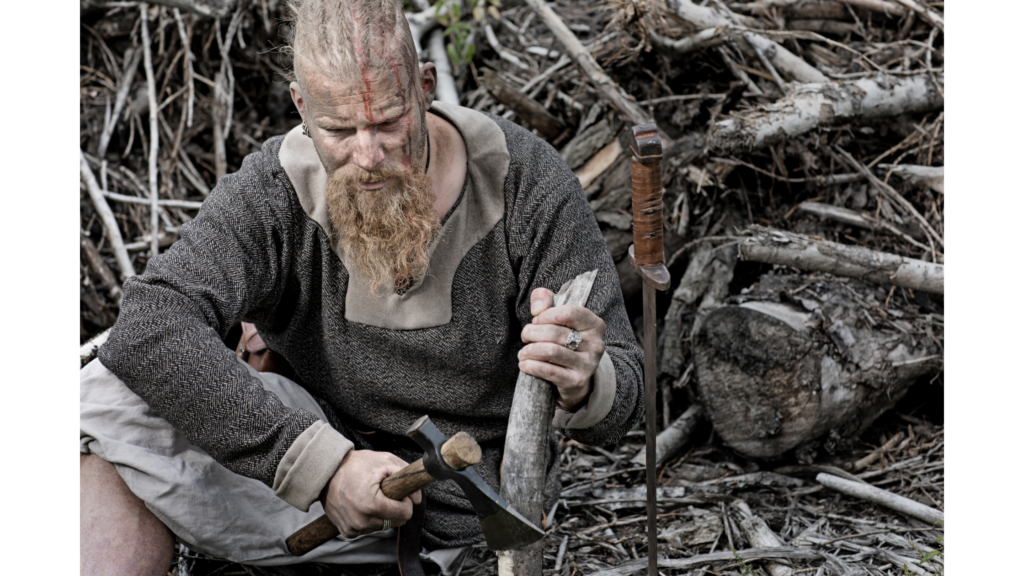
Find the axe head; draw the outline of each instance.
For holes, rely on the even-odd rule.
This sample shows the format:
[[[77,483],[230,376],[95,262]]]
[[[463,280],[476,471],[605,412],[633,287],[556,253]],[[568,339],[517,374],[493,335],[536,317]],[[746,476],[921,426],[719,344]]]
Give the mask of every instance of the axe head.
[[[426,415],[413,424],[407,433],[412,438],[424,449],[424,467],[429,474],[437,480],[448,479],[453,480],[460,486],[472,505],[481,523],[488,548],[492,550],[512,550],[521,548],[543,538],[544,532],[517,512],[498,494],[488,486],[472,466],[459,470],[454,469],[445,462],[440,453],[441,447],[448,438],[436,428]]]

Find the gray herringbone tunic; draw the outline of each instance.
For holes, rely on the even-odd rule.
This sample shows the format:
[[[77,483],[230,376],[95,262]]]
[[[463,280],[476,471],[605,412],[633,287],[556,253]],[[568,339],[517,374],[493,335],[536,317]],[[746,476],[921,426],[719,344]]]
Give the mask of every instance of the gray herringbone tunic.
[[[460,108],[437,105],[431,110],[452,122],[466,138],[472,179],[445,222],[445,231],[431,260],[430,287],[398,297],[390,320],[353,320],[373,317],[373,304],[360,295],[315,201],[292,180],[302,180],[281,163],[289,147],[284,136],[271,139],[244,160],[241,170],[220,180],[196,218],[181,228],[181,240],[149,263],[144,275],[126,280],[121,315],[98,359],[164,418],[229,470],[273,485],[286,452],[318,419],[307,411],[288,409],[242,367],[221,341],[235,321],[254,322],[270,347],[284,355],[328,416],[329,424],[360,448],[390,451],[409,462],[419,457],[418,449],[403,433],[414,420],[426,413],[446,435],[463,429],[479,441],[485,452],[477,471],[496,489],[505,430],[517,375],[521,327],[530,322],[529,295],[538,286],[556,290],[565,281],[594,267],[600,270],[587,306],[607,322],[606,354],[614,368],[614,400],[606,415],[590,427],[564,430],[569,437],[591,444],[613,443],[643,416],[641,356],[625,313],[616,270],[576,178],[551,146],[511,122]],[[481,540],[480,528],[458,486],[442,481],[425,489],[428,510],[423,539],[429,547],[463,545]],[[557,491],[557,457],[549,467],[549,498]],[[501,185],[487,189],[486,180],[507,169]],[[402,324],[420,312],[429,320],[411,326]],[[448,273],[435,260],[452,259]],[[481,150],[499,150],[488,157]]]

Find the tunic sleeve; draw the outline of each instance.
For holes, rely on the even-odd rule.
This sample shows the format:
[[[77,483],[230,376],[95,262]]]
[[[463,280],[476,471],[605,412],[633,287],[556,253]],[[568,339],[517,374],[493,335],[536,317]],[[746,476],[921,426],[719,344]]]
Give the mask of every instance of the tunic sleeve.
[[[106,344],[99,350],[99,360],[175,428],[231,471],[273,485],[279,463],[296,439],[319,420],[311,413],[286,407],[276,396],[268,392],[224,344],[223,339],[235,320],[252,315],[271,317],[283,291],[292,258],[288,220],[294,199],[282,192],[280,163],[276,161],[277,138],[246,158],[240,170],[221,179],[195,218],[181,227],[181,239],[166,252],[150,260],[143,275],[126,280],[121,312]]]
[[[532,320],[529,308],[529,296],[535,288],[543,287],[554,290],[579,274],[597,268],[598,272],[587,306],[606,322],[606,355],[594,380],[601,380],[599,392],[597,383],[586,408],[576,415],[559,412],[554,419],[571,439],[593,445],[603,445],[616,442],[643,417],[642,354],[636,343],[625,309],[617,271],[578,180],[553,148],[521,127],[501,118],[493,117],[505,131],[511,162],[506,183],[506,227],[513,269],[517,271],[519,287],[516,308],[520,329]],[[608,412],[595,422],[584,411],[603,412],[606,408]],[[574,426],[574,420],[583,424]]]

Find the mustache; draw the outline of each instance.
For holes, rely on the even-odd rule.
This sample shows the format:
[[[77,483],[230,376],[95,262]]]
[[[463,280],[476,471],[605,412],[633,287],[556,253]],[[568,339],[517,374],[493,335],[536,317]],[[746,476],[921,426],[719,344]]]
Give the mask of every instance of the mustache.
[[[402,179],[408,176],[408,171],[392,166],[381,166],[369,171],[359,168],[348,174],[342,175],[341,180],[348,182],[366,183],[392,179]]]

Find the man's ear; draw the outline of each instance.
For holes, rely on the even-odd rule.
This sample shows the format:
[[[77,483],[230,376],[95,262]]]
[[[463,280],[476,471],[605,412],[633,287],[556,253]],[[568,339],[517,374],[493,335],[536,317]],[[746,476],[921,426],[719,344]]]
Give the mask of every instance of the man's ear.
[[[301,117],[304,113],[304,102],[298,82],[292,81],[289,86],[291,97]]]
[[[437,83],[437,79],[435,66],[432,63],[428,62],[421,66],[421,89],[424,95],[427,108],[431,105],[435,98]]]

